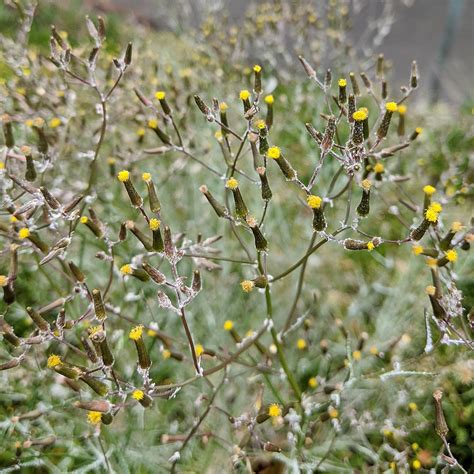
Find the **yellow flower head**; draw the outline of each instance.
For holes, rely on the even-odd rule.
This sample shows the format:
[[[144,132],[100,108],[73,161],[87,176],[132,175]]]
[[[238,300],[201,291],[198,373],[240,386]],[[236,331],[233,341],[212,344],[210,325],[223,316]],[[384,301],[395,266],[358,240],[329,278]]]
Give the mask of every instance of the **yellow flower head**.
[[[43,121],[45,120],[40,117],[38,117],[34,119],[32,125],[38,128],[39,128],[43,127],[45,122]]]
[[[142,180],[146,182],[147,182],[151,181],[152,177],[150,173],[148,172],[144,172],[142,175]]]
[[[364,179],[361,183],[362,188],[366,191],[369,191],[371,189],[372,183],[369,179]]]
[[[124,182],[129,180],[130,179],[130,175],[129,171],[125,170],[123,170],[119,172],[117,176],[120,182]]]
[[[142,400],[144,397],[144,393],[143,391],[139,389],[135,389],[132,393],[132,398],[138,401]]]
[[[422,133],[423,132],[423,128],[422,127],[419,127],[415,128],[415,131],[418,135]]]
[[[243,280],[240,284],[243,291],[247,293],[251,292],[254,288],[254,282],[250,280]]]
[[[0,287],[3,287],[7,285],[8,283],[8,277],[4,275],[0,275]]]
[[[14,216],[13,215],[9,217],[9,221],[12,223],[14,223],[18,222],[18,219]]]
[[[371,346],[369,352],[373,355],[377,355],[379,352],[377,347],[375,346]]]
[[[358,110],[352,114],[352,118],[356,121],[361,122],[359,121],[364,121],[368,116],[367,112],[364,110],[360,109]]]
[[[427,259],[426,257],[426,263],[429,267],[433,268],[437,267],[437,259],[432,257],[428,257]]]
[[[442,207],[440,203],[436,202],[432,202],[430,206],[429,206],[434,212],[439,213],[442,211]]]
[[[430,196],[434,194],[436,192],[436,188],[430,185],[427,185],[423,187],[423,191],[426,195]]]
[[[266,104],[271,105],[274,103],[274,96],[270,94],[270,95],[265,96],[264,100]]]
[[[61,119],[55,117],[50,120],[49,125],[50,128],[57,128],[61,123]]]
[[[317,377],[311,377],[308,381],[308,385],[312,388],[316,388],[318,386],[318,382],[316,378]]]
[[[328,409],[328,413],[331,419],[332,417],[333,419],[337,418],[339,414],[337,409],[333,407],[331,407]]]
[[[342,79],[339,79],[338,83],[339,87],[346,87],[347,83],[346,79],[340,78]]]
[[[281,153],[280,148],[276,146],[273,146],[269,148],[267,152],[267,157],[273,159],[279,159],[281,155]]]
[[[23,240],[23,239],[27,239],[30,235],[30,232],[28,228],[21,228],[18,233],[18,237]]]
[[[169,359],[171,357],[171,353],[168,349],[164,349],[162,352],[162,355],[163,359]]]
[[[224,330],[228,331],[232,330],[234,325],[232,321],[230,320],[226,320],[223,326]]]
[[[257,73],[261,72],[262,69],[260,65],[254,65],[253,70],[256,74]]]
[[[390,112],[396,112],[398,108],[398,106],[396,102],[387,102],[385,106],[386,110]]]
[[[449,262],[456,262],[458,257],[456,250],[452,249],[449,250],[444,253]]]
[[[430,207],[426,210],[425,214],[425,218],[430,222],[434,222],[433,223],[437,222],[438,217],[438,213]]]
[[[143,325],[138,325],[130,330],[129,334],[129,338],[135,341],[139,340],[142,336],[143,332]]]
[[[270,405],[268,411],[268,415],[273,418],[273,417],[277,417],[281,416],[282,411],[279,405],[274,403]]]
[[[426,294],[430,296],[434,296],[436,292],[436,288],[432,285],[428,285],[425,289]]]
[[[353,350],[352,356],[355,361],[360,361],[362,357],[362,354],[360,350],[355,350],[354,352]]]
[[[414,245],[412,249],[413,254],[417,256],[421,254],[423,252],[424,248],[420,245]]]
[[[158,100],[162,100],[165,99],[166,93],[163,91],[157,91],[155,94],[155,98]]]
[[[255,126],[259,129],[261,130],[266,128],[266,125],[265,120],[259,120],[255,122]]]
[[[101,325],[96,325],[98,326],[93,326],[88,329],[89,337],[91,338],[98,333],[102,331],[103,331],[103,329]]]
[[[219,110],[222,112],[226,112],[224,111],[228,110],[228,104],[225,102],[221,102],[219,105]]]
[[[100,423],[102,418],[102,414],[101,412],[93,411],[89,411],[87,419],[90,424],[96,425]]]
[[[307,203],[310,208],[315,209],[319,209],[321,206],[322,202],[322,198],[316,195],[309,195],[307,198]]]
[[[418,459],[414,459],[416,460],[413,460],[412,465],[413,469],[418,470],[422,467],[421,463]]]
[[[233,190],[234,190],[238,187],[239,183],[238,182],[235,178],[231,177],[231,178],[227,180],[226,185],[227,188]]]
[[[398,106],[398,113],[401,115],[405,115],[407,110],[407,106],[405,105],[402,105]]]
[[[80,223],[84,224],[88,224],[87,223],[89,220],[90,219],[86,216],[81,216],[80,221]]]
[[[148,127],[152,129],[154,129],[158,128],[158,121],[155,119],[152,119],[148,120]]]
[[[145,129],[141,127],[137,129],[136,133],[139,137],[143,137],[145,134]]]
[[[131,265],[129,264],[125,264],[120,268],[120,272],[124,275],[129,275],[133,273],[133,270]]]
[[[107,160],[107,164],[112,165],[114,165],[116,163],[116,159],[113,157],[108,157]]]
[[[463,227],[462,223],[458,221],[454,221],[451,225],[451,231],[455,233],[460,231],[464,228]]]
[[[53,368],[61,364],[62,362],[61,357],[55,354],[51,354],[48,358],[47,363],[47,367],[49,368]]]
[[[151,218],[149,224],[149,228],[153,231],[155,231],[159,229],[161,224],[160,220],[155,218]]]
[[[305,349],[307,345],[305,339],[301,338],[297,340],[297,344],[296,344],[298,349],[300,350],[304,350]]]
[[[239,96],[241,100],[248,100],[250,96],[250,92],[247,90],[241,90]]]
[[[374,171],[376,174],[380,174],[384,172],[385,169],[383,164],[379,162],[377,162],[374,167]]]
[[[417,407],[418,408],[416,403],[414,402],[410,402],[408,405],[408,407],[412,412],[417,411]],[[413,445],[412,446],[413,448]]]
[[[367,249],[370,251],[372,251],[375,247],[374,243],[371,241],[367,243]]]
[[[196,356],[199,357],[203,354],[204,350],[204,347],[200,344],[196,344],[195,348]]]

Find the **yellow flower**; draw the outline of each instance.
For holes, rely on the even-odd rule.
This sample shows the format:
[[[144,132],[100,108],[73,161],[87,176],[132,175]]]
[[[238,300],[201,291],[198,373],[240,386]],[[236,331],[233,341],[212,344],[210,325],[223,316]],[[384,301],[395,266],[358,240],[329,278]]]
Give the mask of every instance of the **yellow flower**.
[[[260,65],[254,65],[253,70],[255,70],[253,71],[257,73],[261,72],[262,69]]]
[[[352,118],[356,121],[364,121],[368,116],[367,112],[365,110],[359,109],[359,110],[353,113]]]
[[[124,275],[129,275],[133,273],[133,270],[131,265],[129,264],[125,264],[120,268],[120,272]]]
[[[195,352],[197,357],[199,357],[203,354],[204,350],[203,346],[201,344],[197,344],[195,347]]]
[[[361,183],[362,188],[366,191],[369,191],[372,185],[371,181],[368,179],[364,179]]]
[[[9,217],[10,224],[11,223],[15,223],[19,220],[14,216],[13,215]]]
[[[139,340],[142,336],[143,332],[143,325],[138,325],[130,330],[129,334],[129,338],[135,341]]]
[[[412,465],[413,469],[418,470],[421,468],[421,462],[417,459],[415,459],[412,463]]]
[[[419,448],[419,447],[418,443],[415,442],[411,444],[411,447],[413,451],[417,451]],[[415,405],[416,407],[416,404]]]
[[[416,403],[414,402],[410,402],[408,405],[408,407],[412,412],[417,411],[417,407],[418,408]]]
[[[405,105],[402,105],[398,106],[398,113],[401,115],[405,115],[407,110],[407,106]]]
[[[147,182],[151,181],[152,177],[150,173],[148,172],[144,172],[142,175],[142,180],[146,182]]]
[[[116,163],[116,159],[113,157],[108,157],[107,160],[107,164],[112,165],[114,165]]]
[[[233,190],[237,188],[239,184],[237,180],[233,177],[231,177],[231,178],[227,180],[226,185],[227,188]]]
[[[234,325],[232,321],[230,320],[226,320],[223,326],[224,330],[228,331],[232,330]]]
[[[368,251],[372,251],[375,247],[374,243],[371,241],[367,243],[367,247]]]
[[[434,202],[429,206],[434,212],[439,213],[442,211],[442,207],[440,203],[436,202]]]
[[[339,79],[338,83],[339,87],[346,87],[347,83],[346,79],[340,78],[342,79]]]
[[[119,172],[118,175],[117,175],[120,182],[124,182],[129,180],[130,179],[130,175],[129,171],[125,170],[123,170]]]
[[[380,174],[384,172],[384,165],[382,163],[378,162],[379,163],[376,163],[374,167],[374,171],[376,174]]]
[[[373,355],[377,355],[379,351],[378,350],[376,346],[371,346],[369,352]]]
[[[430,296],[434,296],[436,292],[436,288],[432,285],[428,285],[425,289],[426,294]]]
[[[333,407],[331,407],[328,409],[328,413],[330,417],[331,418],[337,418],[339,415],[338,410]]]
[[[228,110],[228,104],[225,102],[221,102],[219,105],[219,110],[222,112],[226,112],[224,111]]]
[[[61,119],[55,117],[51,119],[49,123],[50,128],[57,128],[61,123]]]
[[[446,250],[445,255],[449,262],[456,262],[458,257],[457,252],[453,249],[451,249],[447,251]]]
[[[362,356],[361,351],[359,350],[355,350],[357,351],[353,351],[352,356],[355,361],[360,361]]]
[[[87,224],[88,220],[89,220],[87,216],[81,216],[80,221],[80,223],[85,224]]]
[[[426,263],[429,267],[433,268],[437,267],[437,259],[435,258],[430,257],[426,258]]]
[[[305,339],[301,338],[299,339],[298,339],[296,344],[298,349],[300,350],[304,350],[305,349],[307,345]]]
[[[143,137],[145,134],[145,129],[141,127],[137,129],[136,133],[139,137]]]
[[[158,127],[158,123],[156,119],[152,119],[148,120],[148,127],[152,129],[156,129]]]
[[[241,100],[248,100],[250,96],[250,92],[247,90],[241,90],[239,96]]]
[[[139,389],[135,389],[132,393],[132,398],[138,401],[142,400],[144,397],[144,393],[143,391]]]
[[[266,124],[264,120],[259,120],[255,122],[255,126],[259,129],[264,129],[266,126]]]
[[[430,185],[427,185],[423,187],[423,192],[429,196],[433,195],[436,191],[436,190],[437,189]]]
[[[44,123],[44,119],[40,118],[42,117],[38,117],[33,120],[32,125],[38,128],[39,128],[43,127]]]
[[[163,359],[169,359],[171,357],[171,353],[168,349],[164,349],[162,352],[162,355]]]
[[[420,245],[414,245],[412,249],[413,254],[417,256],[421,254],[423,252],[424,248]]]
[[[277,404],[274,403],[270,405],[268,411],[268,415],[273,418],[274,417],[280,417],[282,412],[280,406]]]
[[[0,275],[0,287],[3,287],[7,285],[8,283],[8,277],[4,275]]]
[[[322,202],[322,198],[316,195],[309,195],[307,198],[307,203],[310,208],[315,209],[319,209],[321,206]]]
[[[23,239],[27,239],[30,235],[30,232],[28,228],[21,228],[18,233],[18,237],[23,240]]]
[[[160,220],[155,218],[151,218],[149,224],[149,228],[153,231],[155,231],[159,229],[161,224]]]
[[[264,100],[268,105],[272,105],[274,102],[274,96],[270,94],[270,95],[265,96]]]
[[[33,121],[32,119],[28,119],[25,121],[25,125],[28,127],[32,127],[33,125]]]
[[[462,223],[458,221],[454,221],[451,225],[451,231],[454,232],[458,232],[462,230],[463,228],[463,227]]]
[[[273,146],[269,148],[267,152],[267,157],[273,159],[279,159],[281,155],[281,153],[280,148],[276,146]]]
[[[221,130],[217,130],[214,135],[215,138],[220,142],[222,141],[223,137],[222,131]]]
[[[62,362],[61,357],[55,354],[51,354],[48,358],[47,363],[47,367],[49,368],[53,368],[61,364]]]
[[[425,217],[429,222],[433,222],[433,223],[437,222],[438,217],[438,213],[435,211],[434,211],[431,207],[427,209],[425,213]]]
[[[155,98],[158,100],[162,100],[165,99],[166,93],[163,91],[157,91],[155,94]]]
[[[387,102],[385,106],[386,110],[390,112],[396,112],[398,108],[398,106],[396,102]]]
[[[423,128],[422,127],[419,127],[415,128],[415,131],[418,135],[422,133],[423,132]]]
[[[0,162],[0,170],[6,169],[5,168],[5,163],[4,162]]]
[[[317,377],[311,377],[308,381],[308,385],[312,388],[314,389],[315,388],[318,386],[318,382],[316,378]]]
[[[94,411],[89,411],[88,416],[88,422],[91,424],[96,425],[100,423],[101,421],[102,415],[100,412]]]
[[[248,293],[252,291],[254,287],[254,282],[250,280],[245,280],[240,283],[241,287],[244,292]]]

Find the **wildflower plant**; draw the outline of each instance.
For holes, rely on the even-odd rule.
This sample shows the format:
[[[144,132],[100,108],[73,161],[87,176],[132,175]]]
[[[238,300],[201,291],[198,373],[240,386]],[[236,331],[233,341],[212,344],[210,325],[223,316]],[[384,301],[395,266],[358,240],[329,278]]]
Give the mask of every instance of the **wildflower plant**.
[[[28,468],[31,450],[46,451],[52,444],[72,448],[86,425],[89,448],[103,468],[123,462],[123,452],[108,453],[104,445],[120,444],[109,424],[123,431],[129,420],[143,420],[129,434],[136,446],[144,441],[139,432],[150,419],[162,451],[140,462],[151,472],[166,464],[172,472],[179,471],[196,449],[220,452],[212,467],[226,472],[275,463],[313,471],[363,469],[375,465],[382,469],[416,470],[438,464],[463,469],[464,451],[448,441],[449,426],[461,417],[446,416],[433,380],[447,385],[447,376],[435,373],[427,360],[438,352],[456,350],[473,354],[472,320],[457,281],[468,256],[474,230],[463,212],[471,186],[451,163],[441,172],[413,171],[422,149],[424,114],[412,113],[412,98],[422,84],[414,61],[404,84],[396,93],[382,54],[353,69],[336,64],[333,72],[300,55],[291,58],[302,66],[294,81],[271,87],[279,70],[269,58],[271,40],[258,62],[228,73],[232,86],[204,82],[196,71],[207,71],[204,52],[176,75],[172,66],[153,63],[143,43],[129,42],[114,56],[107,50],[105,19],[85,19],[89,40],[73,47],[66,34],[52,27],[48,58],[14,51],[7,61],[12,74],[2,82],[2,158],[0,173],[2,251],[0,285],[3,290],[0,369],[12,390],[21,375],[35,381],[21,391],[54,391],[32,407],[11,401],[12,416],[0,423],[7,434],[8,454],[0,462]],[[246,28],[255,20],[259,34],[241,40],[260,42],[279,24],[292,18],[284,2],[277,2],[273,13],[264,5],[246,19]],[[32,420],[47,418],[52,407],[73,422],[72,439],[62,441],[47,422],[35,424]],[[418,321],[418,332],[398,329],[392,305]],[[438,433],[439,439],[420,451],[415,433],[421,429]],[[318,28],[317,14],[299,6],[293,28],[306,21]],[[407,258],[411,278],[426,278],[426,289],[406,279],[401,262],[393,273],[397,256]],[[472,378],[472,366],[462,358],[457,361],[461,387]],[[237,32],[229,29],[230,40],[215,51],[215,62],[236,45]],[[331,38],[342,42],[344,28],[330,11],[328,19],[337,33]],[[372,414],[365,403],[378,389],[385,392]],[[428,389],[409,390],[412,380],[430,380]],[[27,35],[34,11],[26,10],[22,36]],[[388,274],[398,281],[401,293],[389,292]],[[215,30],[205,23],[203,32],[212,46]],[[422,350],[412,351],[409,341],[423,337]],[[350,459],[354,438],[360,454]],[[391,304],[382,301],[382,293],[393,295]],[[199,472],[209,468],[200,458]]]

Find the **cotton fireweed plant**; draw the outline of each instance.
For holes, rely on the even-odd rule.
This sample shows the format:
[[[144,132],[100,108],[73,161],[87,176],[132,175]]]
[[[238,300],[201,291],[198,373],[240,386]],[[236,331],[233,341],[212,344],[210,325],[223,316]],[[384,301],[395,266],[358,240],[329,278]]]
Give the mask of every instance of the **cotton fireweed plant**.
[[[72,50],[65,35],[53,28],[48,69],[58,90],[54,104],[69,112],[62,117],[50,116],[51,105],[37,96],[14,91],[5,103],[6,112],[2,117],[4,141],[1,183],[2,201],[2,271],[3,307],[0,322],[5,356],[0,368],[11,373],[25,367],[34,372],[34,355],[42,366],[58,377],[66,390],[65,405],[94,426],[97,434],[138,406],[153,412],[168,400],[176,400],[203,379],[211,391],[199,397],[205,407],[180,436],[169,433],[161,441],[173,444],[169,465],[175,471],[190,440],[202,435],[199,430],[210,410],[216,408],[229,424],[230,447],[226,445],[233,466],[245,468],[263,451],[275,453],[281,463],[295,459],[312,470],[326,462],[323,453],[312,456],[312,444],[331,433],[343,435],[348,425],[342,414],[343,397],[361,375],[357,368],[368,336],[363,332],[355,343],[341,317],[333,319],[347,350],[332,363],[329,358],[309,373],[298,374],[297,359],[307,348],[311,322],[302,300],[307,264],[314,253],[329,248],[369,255],[394,251],[406,244],[418,258],[426,257],[432,283],[426,289],[427,354],[435,343],[474,349],[456,282],[455,266],[469,248],[473,233],[467,222],[450,219],[445,210],[457,193],[446,194],[427,181],[419,184],[416,196],[402,191],[410,176],[396,173],[392,163],[414,144],[423,130],[406,122],[407,104],[419,85],[418,70],[413,62],[408,83],[398,94],[389,93],[384,56],[377,57],[374,72],[348,72],[333,79],[330,69],[319,73],[304,57],[298,58],[316,95],[325,103],[314,123],[302,123],[300,128],[313,142],[311,157],[296,157],[271,133],[283,119],[276,110],[277,96],[265,93],[265,67],[253,64],[250,87],[236,88],[235,97],[213,99],[206,90],[183,98],[174,77],[151,94],[143,92],[149,85],[134,81],[127,85],[127,74],[133,74],[133,49],[130,43],[118,59],[104,55],[105,23],[86,20],[93,47]],[[203,199],[194,205],[209,219],[222,219],[225,237],[219,252],[220,237],[202,228],[194,239],[183,232],[169,198],[162,194],[161,161],[151,173],[148,164],[134,158],[138,150],[158,159],[170,154],[202,168],[208,177],[197,187]],[[237,291],[263,309],[247,334],[224,314],[218,324],[227,334],[218,349],[196,339],[200,316],[190,314],[201,298],[229,299]],[[292,222],[270,222],[274,208],[280,205],[291,206],[312,236],[300,249],[301,257],[284,267],[277,252],[282,234],[292,234]],[[260,380],[252,400],[228,411],[216,404],[218,396],[229,383],[239,385],[239,379],[227,373],[239,363]],[[372,462],[386,468],[422,467],[415,448],[403,442],[399,450],[387,447],[394,426],[385,426],[383,442],[376,441]],[[395,186],[408,217],[387,208],[400,222],[404,234],[396,237],[366,230],[379,227],[372,208],[381,204],[387,186]],[[127,150],[112,120],[123,120],[116,108],[127,108],[126,100],[134,101],[133,113],[122,112],[134,127],[137,107],[142,108],[134,148]],[[206,287],[206,277],[226,261],[240,268],[231,275],[234,289]],[[211,163],[192,130],[204,124],[212,130],[221,161]],[[72,151],[68,135],[77,136],[90,120],[95,119],[93,152]],[[447,429],[436,392],[436,428],[447,453],[438,462],[458,465],[446,441]],[[273,304],[287,277],[297,270],[300,274],[293,300]],[[26,437],[17,447],[17,460],[32,446],[46,447],[57,442],[55,436]],[[172,382],[153,374],[153,369],[169,360],[175,361],[183,368]],[[30,282],[40,273],[48,280],[48,291],[25,291],[21,279],[28,265]],[[138,310],[133,317],[127,311],[152,292],[151,316]],[[399,338],[382,350],[370,347],[370,354],[382,362],[400,344]],[[92,111],[75,111],[75,100],[77,94],[88,94]],[[66,168],[63,157],[74,153],[84,160]],[[380,377],[404,376],[396,363],[391,371],[380,370]],[[113,101],[124,86],[129,95],[122,105]],[[15,327],[18,313],[26,314],[31,324]],[[322,355],[330,354],[328,340],[319,341]],[[192,86],[186,73],[181,78],[184,91]],[[169,330],[162,329],[172,317],[180,322]],[[154,147],[145,147],[144,134],[153,137]],[[67,117],[71,127],[57,135]],[[24,420],[43,413],[22,413]],[[115,188],[113,207],[108,191]],[[84,235],[80,248],[75,243]]]

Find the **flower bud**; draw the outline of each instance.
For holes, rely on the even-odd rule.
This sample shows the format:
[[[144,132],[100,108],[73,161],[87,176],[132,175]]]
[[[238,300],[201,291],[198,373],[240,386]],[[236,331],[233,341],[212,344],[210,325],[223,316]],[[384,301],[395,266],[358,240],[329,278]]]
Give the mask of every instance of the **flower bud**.
[[[261,195],[263,200],[267,202],[271,200],[272,196],[272,192],[269,185],[265,167],[258,167],[256,170],[259,175],[261,183]]]
[[[98,320],[102,322],[103,321],[107,318],[107,316],[101,293],[99,289],[93,289],[92,292],[93,303],[94,307],[95,315]]]
[[[370,211],[370,192],[371,184],[370,180],[366,179],[362,181],[361,185],[363,189],[363,192],[361,200],[356,210],[357,214],[364,217],[368,215]]]
[[[46,332],[50,330],[50,327],[48,322],[40,315],[38,311],[37,311],[31,307],[27,307],[26,310],[28,314],[33,321],[34,323],[41,331]]]
[[[268,245],[267,241],[261,232],[258,226],[257,222],[255,218],[250,216],[246,216],[246,221],[250,228],[254,236],[255,246],[258,252],[266,252],[268,249]]]
[[[141,197],[136,190],[130,178],[130,174],[127,170],[123,170],[118,173],[118,177],[119,181],[123,183],[133,206],[137,208],[142,207],[143,201]]]
[[[244,201],[239,188],[239,182],[234,178],[232,177],[226,181],[226,187],[231,190],[234,198],[236,216],[240,218],[245,218],[248,214],[248,209]]]
[[[145,370],[149,369],[151,365],[151,361],[142,336],[143,334],[143,327],[144,326],[140,325],[135,327],[131,330],[129,334],[129,338],[133,340],[136,346],[138,357],[139,365],[141,369]]]
[[[217,201],[205,185],[200,185],[199,190],[206,198],[218,216],[219,217],[225,217],[229,215],[229,213],[228,209],[224,206],[218,203]]]

